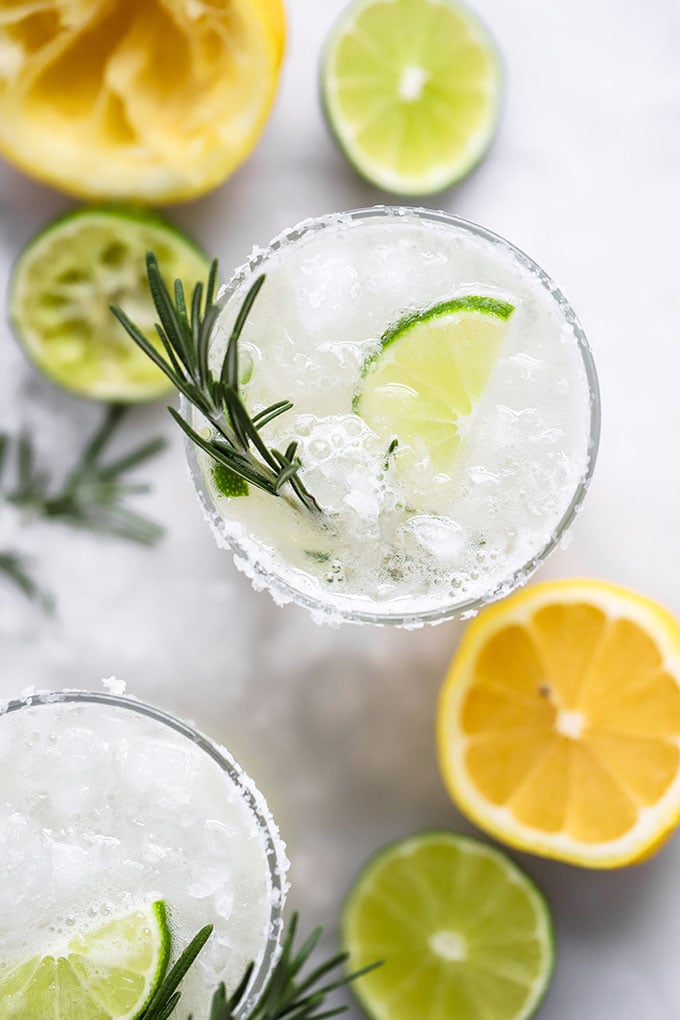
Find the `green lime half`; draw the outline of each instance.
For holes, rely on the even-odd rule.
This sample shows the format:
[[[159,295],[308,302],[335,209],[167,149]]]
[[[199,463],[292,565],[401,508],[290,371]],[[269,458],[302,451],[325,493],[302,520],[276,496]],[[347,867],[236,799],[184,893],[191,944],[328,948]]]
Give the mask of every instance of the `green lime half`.
[[[329,125],[339,145],[356,169],[377,187],[402,195],[427,195],[445,189],[466,176],[484,155],[494,134],[500,106],[501,64],[489,35],[469,9],[451,0],[357,0],[340,18],[331,33],[322,58],[321,73],[322,100]]]
[[[446,833],[425,833],[387,847],[367,865],[351,891],[344,910],[342,932],[351,971],[382,959],[383,965],[351,986],[369,1016],[378,1020],[525,1020],[535,1012],[547,989],[555,963],[551,918],[545,901],[534,885],[505,855],[473,839]]]
[[[408,316],[384,334],[380,348],[365,364],[362,386],[354,401],[354,409],[383,440],[386,449],[396,440],[395,463],[399,469],[414,466],[424,479],[438,473],[449,474],[454,463],[462,440],[462,421],[470,414],[485,389],[500,350],[514,306],[494,298],[479,296],[466,296],[442,303],[428,310]]]
[[[74,936],[64,953],[33,958],[14,965],[0,965],[0,1014],[4,1020],[133,1020],[141,1016],[164,976],[170,949],[170,938],[164,902],[159,901],[124,916],[113,919],[97,929]]]
[[[110,303],[119,304],[157,347],[161,347],[154,326],[157,319],[149,293],[145,267],[146,251],[154,251],[165,279],[171,286],[176,278],[181,279],[189,293],[197,281],[207,278],[208,258],[181,232],[154,214],[125,209],[87,208],[70,213],[50,224],[30,242],[16,261],[10,282],[9,307],[12,329],[34,363],[53,381],[85,397],[114,402],[135,402],[151,400],[169,392],[168,380],[126,334],[109,310]]]

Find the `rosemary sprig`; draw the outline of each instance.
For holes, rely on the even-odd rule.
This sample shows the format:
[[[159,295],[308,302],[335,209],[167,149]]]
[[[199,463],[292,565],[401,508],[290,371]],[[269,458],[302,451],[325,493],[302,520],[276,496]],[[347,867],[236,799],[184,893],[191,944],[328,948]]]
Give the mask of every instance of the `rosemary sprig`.
[[[156,439],[142,445],[115,459],[104,462],[105,454],[126,410],[119,406],[112,406],[62,484],[55,488],[48,470],[38,463],[35,447],[30,435],[24,431],[16,440],[5,434],[0,434],[0,499],[21,509],[34,516],[148,545],[154,544],[163,535],[163,528],[128,506],[129,497],[148,491],[148,485],[128,483],[127,475],[159,452],[165,445],[164,439]],[[49,611],[53,606],[53,601],[34,578],[30,559],[11,549],[0,550],[0,574],[26,596]]]
[[[265,281],[262,275],[251,286],[238,313],[219,372],[215,373],[209,364],[209,343],[219,312],[215,297],[218,261],[213,261],[206,286],[198,282],[188,305],[181,280],[175,281],[173,298],[162,279],[155,254],[149,252],[146,259],[149,288],[160,321],[156,326],[165,356],[156,349],[142,332],[118,306],[112,306],[111,310],[129,335],[170,380],[178,391],[212,426],[213,436],[207,440],[173,409],[168,408],[174,419],[192,441],[215,461],[249,483],[272,495],[287,495],[286,486],[306,510],[320,513],[320,507],[300,478],[301,461],[297,455],[298,443],[293,440],[283,452],[267,445],[261,435],[262,428],[293,407],[291,401],[281,400],[251,416],[240,396],[238,341],[253,305]]]
[[[333,991],[356,980],[380,964],[374,964],[354,973],[326,981],[328,975],[346,962],[347,953],[338,954],[302,977],[301,972],[308,962],[322,934],[322,928],[316,928],[299,949],[294,949],[299,915],[294,914],[284,937],[281,955],[267,984],[256,1004],[247,1015],[247,1020],[323,1020],[346,1012],[346,1006],[323,1010],[326,998]],[[163,980],[140,1020],[167,1020],[175,1012],[180,1000],[179,985],[210,936],[213,929],[209,924],[198,933]],[[210,1014],[206,1020],[233,1020],[244,1001],[254,967],[252,962],[246,970],[238,987],[229,998],[222,983],[213,996]]]
[[[126,474],[156,455],[166,445],[163,439],[152,440],[116,459],[103,464],[103,457],[125,412],[123,406],[115,405],[110,407],[103,421],[83,451],[80,458],[59,489],[53,492],[49,473],[37,463],[33,442],[27,433],[22,433],[16,443],[17,478],[14,487],[5,493],[5,500],[36,515],[99,533],[115,536],[150,546],[162,536],[163,528],[127,506],[127,497],[149,491],[149,485],[126,482]],[[3,450],[8,448],[8,437],[2,436]]]
[[[353,973],[326,980],[330,973],[345,964],[348,953],[339,953],[311,971],[303,977],[301,972],[308,962],[322,934],[322,928],[316,928],[298,950],[293,949],[297,933],[298,915],[294,914],[285,935],[281,955],[273,972],[260,998],[246,1020],[321,1020],[340,1015],[348,1010],[345,1005],[332,1009],[324,1009],[324,1003],[331,992],[356,980],[380,964],[376,963]],[[233,1020],[243,999],[254,967],[251,963],[236,991],[228,1001],[224,986],[220,986],[215,994],[209,1020]]]
[[[13,584],[30,600],[37,603],[48,613],[52,611],[54,605],[52,596],[41,587],[35,579],[32,572],[32,560],[28,557],[11,550],[1,550],[0,555],[0,572],[7,580]]]

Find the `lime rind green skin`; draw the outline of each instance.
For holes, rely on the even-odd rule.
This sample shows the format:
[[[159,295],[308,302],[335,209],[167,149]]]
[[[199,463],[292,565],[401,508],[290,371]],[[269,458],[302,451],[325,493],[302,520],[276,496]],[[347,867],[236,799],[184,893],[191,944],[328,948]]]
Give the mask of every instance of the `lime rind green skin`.
[[[170,957],[171,939],[164,901],[156,901],[144,909],[106,923],[99,928],[75,936],[70,942],[66,954],[33,957],[9,968],[0,981],[2,999],[0,1014],[3,1020],[48,1020],[66,1016],[65,1007],[71,1020],[141,1020],[164,978]],[[153,924],[153,936],[147,943],[155,969],[151,974],[143,957],[147,950],[144,942],[139,942],[140,935],[151,934],[148,924]],[[134,926],[126,932],[127,944],[116,927],[132,921]],[[144,977],[143,998],[140,1004],[140,992],[136,991],[134,980]],[[121,946],[130,945],[131,952],[121,954]]]
[[[70,209],[53,219],[31,239],[24,250],[24,253],[35,243],[64,225],[80,218],[88,219],[93,214],[127,222],[135,222],[145,226],[156,225],[165,232],[172,235],[185,246],[193,249],[198,256],[206,257],[200,246],[160,214],[152,210],[132,205],[105,202],[82,206]]]
[[[487,296],[472,295],[448,300],[440,303],[424,311],[415,311],[407,314],[387,329],[381,338],[378,348],[367,357],[362,367],[361,374],[363,378],[372,370],[385,350],[395,342],[403,338],[413,327],[438,318],[462,312],[469,312],[485,314],[507,321],[515,310],[515,306],[507,302]],[[360,414],[361,389],[353,397],[353,411]]]
[[[408,314],[384,333],[381,339],[381,348],[383,349],[408,330],[415,324],[425,322],[441,316],[462,312],[477,312],[508,320],[516,308],[510,303],[486,296],[465,296],[460,298],[453,299],[440,303],[425,311],[419,311]]]
[[[484,138],[470,157],[452,167],[449,174],[430,186],[404,182],[399,184],[392,179],[387,180],[368,166],[348,142],[340,126],[338,118],[332,107],[329,84],[331,78],[330,67],[336,46],[345,31],[362,11],[380,0],[356,0],[342,14],[331,29],[323,48],[319,64],[319,88],[320,104],[325,123],[335,144],[357,174],[370,184],[388,193],[406,197],[429,197],[445,192],[463,181],[475,171],[487,156],[494,142],[503,111],[506,75],[503,60],[491,34],[477,14],[458,0],[445,0],[474,26],[479,38],[484,40],[487,55],[493,68],[495,81],[491,121]]]
[[[202,277],[208,274],[209,260],[205,252],[180,230],[157,213],[135,207],[107,204],[73,209],[52,221],[29,241],[16,260],[9,279],[8,296],[9,320],[14,336],[33,365],[55,384],[82,397],[110,402],[135,403],[157,399],[171,393],[173,388],[161,371],[149,365],[149,380],[127,386],[122,382],[110,393],[104,386],[101,392],[98,384],[90,385],[78,380],[76,370],[74,378],[66,378],[63,371],[50,365],[49,352],[43,351],[43,340],[32,336],[32,330],[27,327],[27,302],[49,293],[53,283],[35,289],[29,285],[29,276],[37,261],[63,235],[63,243],[68,244],[80,223],[87,227],[100,223],[111,232],[111,241],[127,245],[130,239],[130,228],[140,227],[157,237],[157,247],[168,247],[183,260],[187,258],[200,268]],[[120,329],[120,344],[133,344],[111,317],[117,336]],[[159,343],[155,331],[143,330],[156,347]],[[138,253],[143,259],[147,248],[153,247],[153,241]],[[119,295],[111,294],[113,304]]]
[[[534,983],[532,999],[520,1013],[515,1014],[512,1020],[532,1020],[545,1000],[554,973],[556,960],[556,942],[553,918],[545,896],[528,875],[502,851],[475,838],[440,830],[429,830],[391,843],[377,851],[365,864],[347,895],[343,904],[340,927],[342,948],[348,955],[348,968],[350,972],[378,962],[381,966],[374,973],[378,974],[390,957],[368,952],[364,956],[357,952],[354,929],[356,925],[362,893],[370,888],[373,879],[383,866],[414,849],[441,841],[456,850],[480,853],[494,861],[508,877],[508,881],[519,885],[531,900],[541,932],[543,955],[543,969]],[[370,1020],[393,1020],[390,1008],[382,1005],[381,997],[371,993],[369,974],[350,985],[352,992]],[[414,937],[417,944],[419,917],[414,915]],[[425,1004],[421,1014],[423,1020],[433,1020]],[[485,1020],[495,1020],[492,1012],[484,1011]],[[400,958],[399,975],[404,973],[404,959]],[[414,943],[410,943],[408,960],[412,957]],[[396,1013],[395,1020],[402,1020],[403,1014]],[[446,1014],[446,1020],[454,1020],[453,1015]],[[506,1012],[502,1020],[511,1020]],[[468,1020],[457,1015],[455,1020]],[[482,1014],[475,1012],[475,1020]],[[437,1013],[437,1019],[445,1014]]]
[[[159,900],[152,903],[152,911],[155,917],[161,937],[161,945],[157,969],[146,1001],[133,1020],[140,1020],[164,978],[168,968],[171,950],[172,940],[165,901]]]

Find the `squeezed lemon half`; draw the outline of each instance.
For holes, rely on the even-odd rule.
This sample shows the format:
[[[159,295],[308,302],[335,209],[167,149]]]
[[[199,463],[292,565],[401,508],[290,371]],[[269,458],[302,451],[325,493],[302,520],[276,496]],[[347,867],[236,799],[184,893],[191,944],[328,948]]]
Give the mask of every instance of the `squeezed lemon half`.
[[[203,193],[224,180],[249,154],[260,135],[275,94],[286,37],[282,0],[78,0],[17,0],[0,8],[0,153],[37,179],[80,197],[157,203],[186,199]]]

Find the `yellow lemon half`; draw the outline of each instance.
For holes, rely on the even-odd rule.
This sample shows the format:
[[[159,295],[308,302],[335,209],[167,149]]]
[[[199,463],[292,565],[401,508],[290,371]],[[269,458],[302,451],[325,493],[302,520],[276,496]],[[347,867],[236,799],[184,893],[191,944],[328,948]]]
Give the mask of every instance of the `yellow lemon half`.
[[[275,94],[285,41],[283,0],[34,0],[18,0],[0,7],[0,153],[37,179],[80,197],[157,203],[186,199],[203,193],[223,181],[249,154],[260,135]]]
[[[438,722],[439,756],[443,777],[455,802],[477,825],[501,840],[522,850],[592,868],[613,868],[650,855],[680,821],[680,622],[659,604],[623,588],[593,580],[570,580],[533,586],[482,612],[468,629],[446,679],[440,699]]]

